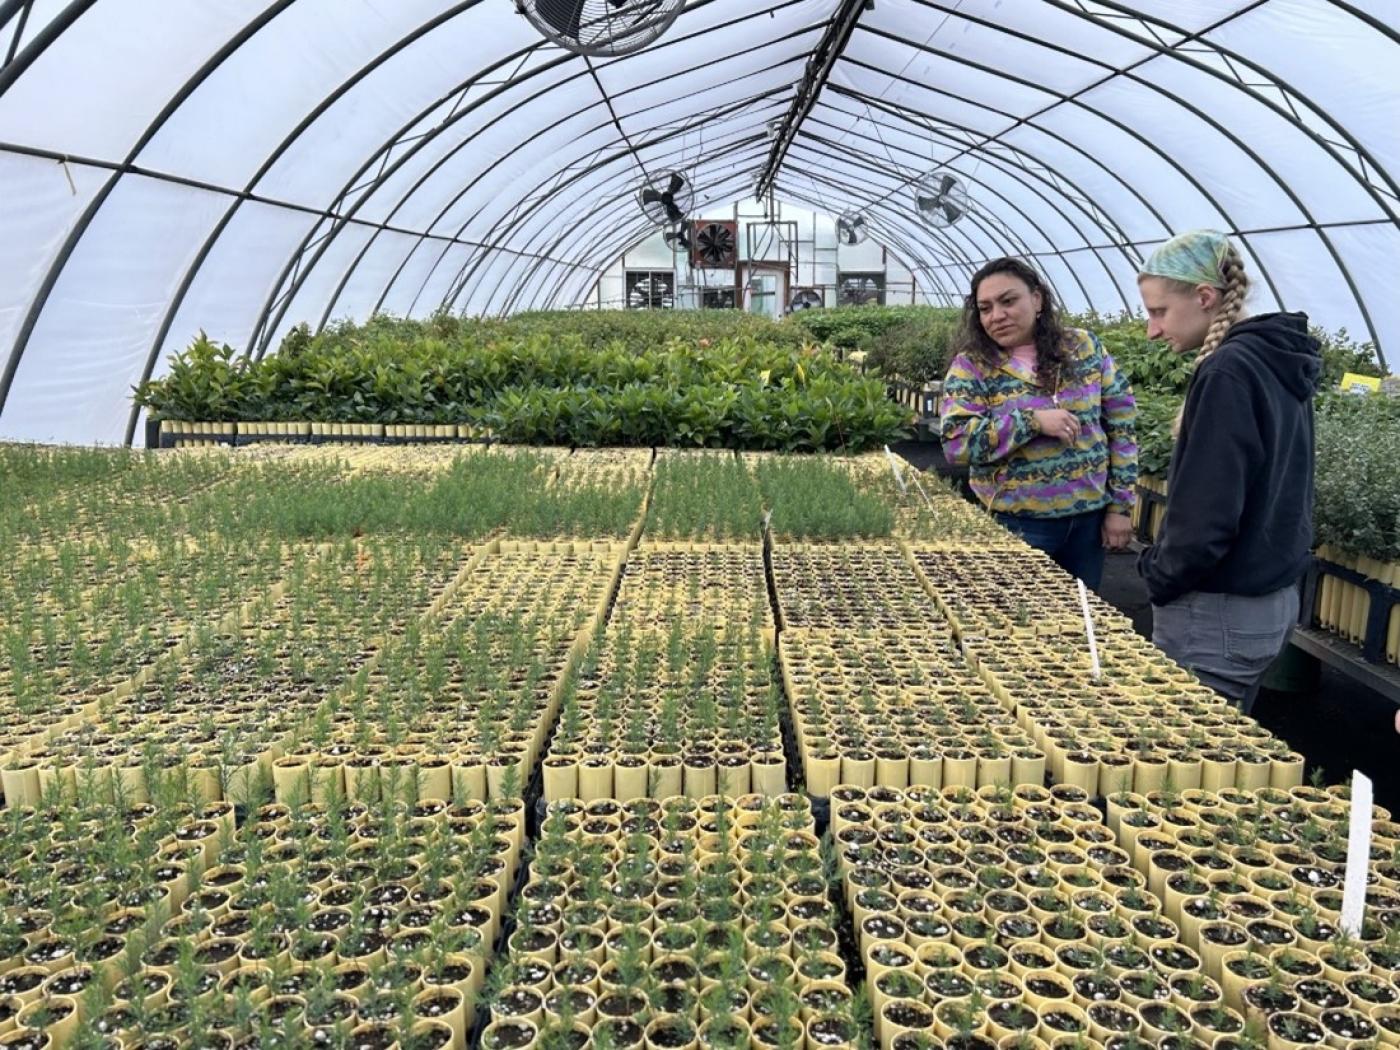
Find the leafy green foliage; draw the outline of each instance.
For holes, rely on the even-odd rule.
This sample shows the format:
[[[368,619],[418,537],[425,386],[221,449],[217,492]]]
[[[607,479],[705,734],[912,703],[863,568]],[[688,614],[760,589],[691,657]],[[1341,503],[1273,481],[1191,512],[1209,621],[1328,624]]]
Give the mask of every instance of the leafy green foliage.
[[[583,446],[656,445],[774,449],[789,451],[873,447],[903,435],[908,413],[887,400],[879,380],[865,379],[825,351],[803,343],[800,331],[716,312],[646,316],[588,313],[529,315],[499,323],[438,317],[424,323],[377,317],[363,325],[338,324],[315,336],[300,328],[287,337],[283,352],[258,362],[235,361],[233,351],[202,338],[173,360],[168,376],[138,387],[135,401],[160,419],[481,424],[508,442]]]
[[[1123,314],[1115,318],[1104,318],[1093,314],[1068,319],[1072,327],[1083,328],[1098,334],[1106,351],[1119,369],[1125,372],[1136,394],[1144,393],[1184,395],[1191,376],[1194,355],[1174,353],[1165,343],[1147,339],[1145,321],[1130,314]]]
[[[867,365],[883,375],[919,385],[942,380],[956,351],[960,330],[959,311],[930,308],[910,315],[876,335],[866,358]]]
[[[1138,461],[1141,475],[1153,477],[1165,477],[1168,472],[1173,447],[1172,426],[1183,400],[1182,396],[1170,393],[1161,393],[1148,389],[1136,393],[1137,410],[1136,433],[1138,445]]]
[[[1320,387],[1325,391],[1336,391],[1345,373],[1353,373],[1365,376],[1382,377],[1386,374],[1377,361],[1374,344],[1368,343],[1358,343],[1350,338],[1345,327],[1332,334],[1314,326],[1311,333],[1320,340],[1323,365]]]
[[[790,316],[785,323],[807,333],[811,339],[850,349],[871,349],[878,337],[893,328],[911,320],[918,320],[933,316],[957,318],[958,311],[924,306],[882,306],[868,305],[841,307],[797,312]]]
[[[1318,404],[1315,525],[1317,543],[1339,546],[1349,551],[1387,561],[1400,561],[1400,401],[1384,395],[1344,395],[1336,393],[1322,397]]]

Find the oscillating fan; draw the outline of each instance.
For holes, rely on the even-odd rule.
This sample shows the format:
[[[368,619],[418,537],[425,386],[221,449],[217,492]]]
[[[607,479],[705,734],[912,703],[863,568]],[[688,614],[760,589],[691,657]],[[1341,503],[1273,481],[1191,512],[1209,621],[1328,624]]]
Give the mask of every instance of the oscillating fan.
[[[638,200],[647,219],[657,226],[669,226],[682,222],[694,206],[694,193],[687,179],[679,173],[671,172],[662,190],[648,184],[639,191]]]
[[[696,222],[693,237],[692,265],[698,268],[732,268],[737,262],[737,227],[733,222]]]
[[[837,220],[837,234],[840,245],[855,246],[867,241],[869,232],[864,216],[856,212],[845,212]]]
[[[794,291],[789,301],[788,308],[788,313],[818,308],[824,306],[824,298],[821,291],[811,288],[801,288]]]
[[[517,9],[549,40],[574,53],[587,56],[619,56],[635,53],[650,45],[669,28],[683,8],[683,0],[516,0]]]
[[[691,222],[682,221],[664,231],[663,238],[668,248],[675,252],[689,253],[692,245]]]
[[[934,227],[944,227],[957,222],[966,215],[969,209],[969,200],[961,181],[953,175],[946,173],[935,173],[916,187],[915,201],[919,214]]]

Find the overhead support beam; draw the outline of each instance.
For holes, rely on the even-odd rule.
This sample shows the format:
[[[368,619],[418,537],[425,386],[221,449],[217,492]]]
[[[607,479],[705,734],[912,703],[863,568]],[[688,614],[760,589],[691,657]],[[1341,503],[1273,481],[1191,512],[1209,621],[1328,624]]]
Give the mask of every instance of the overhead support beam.
[[[780,124],[768,158],[755,186],[754,197],[760,201],[770,193],[789,149],[804,121],[815,105],[837,61],[846,49],[862,13],[874,6],[874,0],[841,0],[824,33],[809,58],[790,109]]]

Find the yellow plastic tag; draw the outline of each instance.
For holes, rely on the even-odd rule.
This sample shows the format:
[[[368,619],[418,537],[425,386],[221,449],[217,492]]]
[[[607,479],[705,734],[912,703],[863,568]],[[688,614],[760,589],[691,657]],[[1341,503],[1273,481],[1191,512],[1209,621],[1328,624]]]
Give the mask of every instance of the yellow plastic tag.
[[[1340,389],[1345,392],[1378,392],[1381,387],[1381,380],[1376,377],[1363,376],[1353,373],[1345,373],[1340,383]]]

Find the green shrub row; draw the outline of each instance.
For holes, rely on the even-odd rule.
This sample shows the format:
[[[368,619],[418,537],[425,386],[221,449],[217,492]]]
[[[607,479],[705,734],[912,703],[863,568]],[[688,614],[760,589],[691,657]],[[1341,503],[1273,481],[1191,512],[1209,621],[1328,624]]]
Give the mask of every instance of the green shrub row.
[[[469,423],[488,428],[507,441],[538,444],[715,446],[792,451],[870,448],[903,436],[908,413],[886,399],[882,382],[867,378],[788,328],[775,340],[767,336],[782,326],[733,312],[706,311],[693,316],[571,313],[527,316],[503,322],[463,321],[442,316],[418,323],[378,317],[364,325],[338,324],[313,337],[305,329],[290,334],[279,352],[253,363],[203,336],[172,360],[167,374],[136,389],[136,401],[156,419],[397,423]]]
[[[1383,394],[1351,395],[1332,392],[1318,399],[1315,525],[1316,542],[1386,561],[1400,561],[1400,400]]]
[[[901,307],[863,306],[807,311],[793,315],[788,321],[817,339],[843,349],[865,351],[867,368],[887,378],[922,385],[943,380],[957,345],[960,328],[960,310],[919,306]]]

